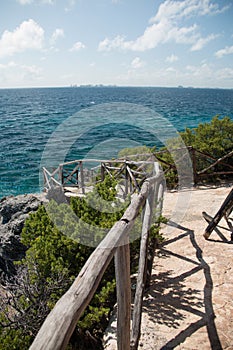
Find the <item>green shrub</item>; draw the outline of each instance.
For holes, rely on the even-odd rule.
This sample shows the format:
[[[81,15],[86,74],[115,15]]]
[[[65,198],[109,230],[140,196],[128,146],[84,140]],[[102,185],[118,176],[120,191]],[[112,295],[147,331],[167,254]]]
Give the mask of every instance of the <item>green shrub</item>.
[[[42,206],[26,220],[21,236],[22,242],[27,248],[26,257],[17,263],[19,272],[15,281],[6,283],[7,295],[1,300],[0,325],[1,337],[0,346],[1,350],[14,349],[19,350],[28,349],[36,334],[40,328],[46,317],[57,301],[67,290],[77,275],[94,249],[89,245],[84,245],[80,239],[87,224],[93,227],[93,237],[89,237],[91,244],[97,244],[103,237],[102,228],[109,229],[116,221],[120,219],[130,200],[121,203],[116,197],[116,180],[106,177],[104,181],[96,186],[92,193],[87,194],[87,198],[72,198],[71,206],[64,204],[58,204],[54,201],[49,202],[47,207]],[[109,313],[116,301],[115,288],[115,274],[113,260],[106,271],[98,288],[92,300],[79,321],[70,341],[68,349],[101,349],[101,337],[109,321]],[[141,232],[141,221],[139,216],[132,231],[132,236],[137,238],[131,244],[131,273],[135,272],[137,268],[140,240],[137,232]],[[151,230],[151,238],[158,237],[158,226],[153,226]],[[112,202],[119,209],[109,214],[107,209]],[[90,202],[100,206],[98,210],[91,206]]]
[[[186,146],[190,146],[199,151],[211,156],[216,159],[223,157],[233,150],[233,121],[227,116],[221,119],[218,115],[212,118],[210,123],[200,123],[197,128],[192,129],[186,128],[186,130],[180,134]],[[168,188],[173,188],[177,186],[178,182],[178,175],[174,160],[166,148],[161,149],[164,153],[159,154],[158,157],[165,172],[165,175]],[[196,167],[197,173],[214,163],[213,159],[204,157],[200,152],[196,152]],[[233,157],[229,157],[224,160],[225,165],[218,164],[214,168],[214,172],[229,171],[228,164],[233,166]],[[205,177],[205,181],[216,181],[227,177],[225,175],[217,176],[213,176],[213,168],[208,171],[208,176]],[[168,145],[171,145],[173,150],[179,149],[180,145],[177,137],[177,139],[168,140]],[[183,168],[185,172],[185,165],[182,164]],[[171,167],[167,164],[170,164],[174,167]],[[192,154],[189,155],[192,159]]]

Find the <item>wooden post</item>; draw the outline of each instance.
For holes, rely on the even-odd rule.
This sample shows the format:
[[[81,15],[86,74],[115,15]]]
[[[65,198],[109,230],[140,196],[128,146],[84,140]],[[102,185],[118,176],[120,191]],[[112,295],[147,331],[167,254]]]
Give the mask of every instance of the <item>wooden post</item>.
[[[165,185],[165,181],[164,179],[159,183],[157,183],[155,187],[154,199],[155,211],[155,215],[152,217],[155,224],[162,212],[163,198]],[[158,243],[158,241],[156,237],[152,237],[148,248],[147,261],[147,271],[146,280],[145,285],[146,283],[146,288],[149,288],[150,284],[151,277],[153,265],[154,256],[156,247]]]
[[[126,164],[126,161],[125,163],[125,198],[127,196],[129,191],[128,182],[128,172]]]
[[[197,166],[196,157],[196,151],[192,146],[191,151],[191,155],[193,170],[193,176],[194,184],[195,186],[198,182]]]
[[[84,178],[83,165],[82,161],[79,162],[80,166],[80,182],[83,195],[84,194],[85,194]]]
[[[63,165],[59,165],[59,179],[61,183],[62,187],[64,183],[63,169]]]
[[[139,265],[136,290],[134,302],[134,306],[132,326],[131,340],[130,344],[131,346],[131,350],[137,350],[140,336],[141,320],[142,306],[144,289],[145,289],[146,276],[147,272],[147,259],[149,236],[149,232],[151,224],[153,212],[154,200],[154,190],[151,190],[148,196],[146,201],[143,220],[141,241],[140,248],[140,254]]]
[[[102,162],[101,164],[101,182],[103,182],[105,177],[104,166]]]
[[[115,254],[115,268],[116,272],[117,294],[117,340],[118,350],[130,350],[130,330],[131,308],[131,294],[130,271],[130,249],[128,236],[124,241],[125,245],[119,246]]]

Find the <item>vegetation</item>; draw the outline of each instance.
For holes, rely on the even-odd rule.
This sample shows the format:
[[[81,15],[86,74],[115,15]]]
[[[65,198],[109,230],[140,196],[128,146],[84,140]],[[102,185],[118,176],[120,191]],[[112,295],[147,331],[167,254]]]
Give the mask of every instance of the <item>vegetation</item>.
[[[197,128],[193,129],[186,128],[185,132],[181,132],[181,136],[187,146],[192,146],[198,150],[213,156],[218,159],[233,150],[233,122],[230,118],[226,116],[221,119],[218,115],[212,118],[211,123],[203,123],[199,124]]]
[[[186,130],[180,134],[186,146],[190,146],[197,150],[196,155],[196,168],[197,172],[202,170],[213,164],[215,160],[224,156],[233,150],[233,121],[227,116],[221,119],[218,115],[212,119],[210,123],[205,123],[199,124],[197,128],[192,129],[186,128]],[[178,183],[178,176],[176,166],[173,158],[166,148],[159,150],[162,151],[159,155],[155,154],[161,162],[164,170],[168,188],[176,187]],[[224,160],[225,165],[219,164],[214,167],[214,172],[223,172],[230,169],[226,165],[233,165],[233,157],[229,157]],[[213,170],[212,168],[211,170],[207,171],[207,176],[204,181],[210,182],[217,181],[226,177],[225,175],[217,176],[212,176]],[[172,145],[172,149],[180,148],[180,143],[178,139],[173,139],[168,142],[168,147]],[[182,152],[186,152],[184,150],[179,152],[182,157]],[[190,157],[192,158],[192,153],[190,153]],[[182,163],[182,165],[185,170],[185,166]],[[205,155],[209,156],[211,157],[206,157]]]
[[[5,286],[5,292],[1,302],[0,323],[1,340],[0,345],[1,350],[15,349],[19,350],[28,349],[44,320],[57,301],[70,286],[94,248],[103,237],[103,229],[109,229],[122,215],[125,207],[129,204],[127,200],[123,205],[116,198],[116,180],[106,177],[104,181],[96,186],[92,192],[88,194],[86,198],[72,198],[70,206],[63,204],[58,204],[54,201],[50,202],[48,207],[41,206],[26,222],[22,234],[22,243],[27,246],[26,257],[17,263],[18,267],[17,278],[13,281],[8,281]],[[109,313],[116,300],[115,292],[114,266],[112,262],[107,270],[95,295],[78,323],[70,342],[69,349],[102,349],[100,340],[109,320]],[[138,257],[139,239],[131,243],[131,251],[132,273],[136,270]],[[109,214],[106,210],[110,200],[118,209]],[[151,232],[153,241],[158,232],[158,226],[153,225]],[[90,230],[84,234],[87,224],[94,228],[93,232]],[[135,226],[135,230],[140,229],[140,219]],[[83,240],[88,241],[89,245],[83,244]]]
[[[51,201],[46,209],[42,205],[26,222],[22,234],[22,243],[28,247],[25,258],[18,262],[18,273],[16,280],[8,281],[0,290],[1,294],[0,317],[0,329],[1,335],[0,350],[21,350],[28,349],[34,337],[47,315],[61,296],[69,287],[91,253],[109,229],[120,217],[128,204],[128,199],[123,205],[116,197],[116,180],[106,177],[105,181],[97,185],[91,193],[87,194],[86,198],[72,198],[70,206]],[[109,313],[115,302],[115,290],[114,267],[112,263],[105,274],[95,296],[78,323],[69,345],[69,349],[101,349],[101,337],[109,319]],[[191,146],[201,152],[216,158],[222,157],[233,150],[233,121],[228,117],[221,118],[216,115],[210,123],[201,124],[196,128],[192,130],[188,128],[180,134],[186,146]],[[166,173],[167,185],[171,187],[179,183],[174,161],[165,147],[159,157]],[[155,244],[163,239],[159,232],[160,224],[165,219],[161,218],[151,227],[150,244],[151,250],[149,254],[153,255]],[[139,239],[132,240],[131,247],[131,265],[133,274],[137,266]],[[130,156],[134,153],[147,153],[154,152],[157,156],[156,150],[143,147],[133,149],[125,149],[119,153],[119,157]],[[211,164],[215,160],[204,158],[200,152],[196,160],[198,171]],[[140,230],[140,220],[138,220],[132,232],[132,238],[137,237],[136,233]],[[173,149],[180,146],[177,140],[170,140]],[[225,164],[233,165],[233,159],[229,157],[224,160]],[[217,165],[216,170],[224,169],[224,165]],[[213,180],[211,174],[209,179]]]

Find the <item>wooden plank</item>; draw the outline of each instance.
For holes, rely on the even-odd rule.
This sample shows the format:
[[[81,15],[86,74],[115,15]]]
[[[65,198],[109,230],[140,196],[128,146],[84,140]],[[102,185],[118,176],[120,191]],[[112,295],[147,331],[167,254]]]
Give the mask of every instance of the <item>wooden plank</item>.
[[[76,173],[80,166],[80,162],[79,164],[75,166],[75,167],[71,172],[71,174],[70,172],[67,178],[66,176],[66,179],[64,183],[64,184],[71,180],[71,179],[75,173]],[[76,182],[76,179],[75,180]]]
[[[138,274],[136,291],[134,301],[134,305],[132,325],[131,340],[130,344],[131,346],[131,350],[137,350],[140,336],[141,322],[142,305],[146,279],[147,263],[147,257],[149,237],[149,232],[153,213],[154,195],[154,190],[150,192],[150,193],[146,201],[144,214],[142,228],[142,233],[140,247],[140,254]]]
[[[53,182],[60,187],[62,187],[62,184],[54,178],[52,176],[49,181],[52,181]]]
[[[63,166],[59,166],[59,176],[62,186],[64,183],[64,179],[63,170]]]
[[[113,177],[111,173],[108,169],[108,167],[106,167],[105,163],[102,163],[102,165],[104,169],[110,177]]]
[[[134,185],[136,189],[139,189],[139,187],[135,178],[133,175],[129,166],[126,166],[126,168],[128,172],[128,173],[130,176],[131,180]]]
[[[44,170],[43,168],[44,182],[44,186],[46,189],[46,183],[47,185],[47,186],[48,191],[51,187],[50,183],[48,179],[47,174]]]
[[[104,181],[105,176],[105,172],[104,169],[105,171],[104,164],[104,163],[101,163],[101,181]]]
[[[50,181],[52,181],[58,185],[61,186],[61,183],[60,183],[54,178],[52,174],[56,174],[57,173],[59,169],[58,168],[51,174],[45,167],[41,168],[43,169],[44,174],[46,174],[46,179],[47,179],[50,186],[51,187]],[[50,179],[48,179],[47,175],[49,175]]]
[[[127,196],[129,192],[129,182],[128,175],[127,166],[125,162],[124,170],[125,174],[124,173],[125,179],[125,196]]]
[[[193,176],[194,184],[196,185],[198,182],[197,165],[196,152],[196,151],[193,147],[191,150],[192,165],[193,167]]]
[[[222,161],[223,160],[233,155],[233,151],[228,154],[218,159],[213,163],[209,166],[199,172],[198,171],[198,175],[199,175],[207,171],[219,163],[220,163],[225,166],[230,167],[228,168],[233,168],[233,166],[232,166],[229,164],[224,163],[224,165]]]
[[[47,183],[49,190],[52,186],[51,185],[51,181],[53,182],[60,187],[61,185],[62,187],[61,183],[60,183],[54,178],[50,176],[49,180],[48,177],[49,176],[47,176],[49,172],[48,171],[44,171],[44,177]],[[44,170],[46,170],[45,168]]]
[[[84,178],[83,166],[83,162],[81,161],[79,162],[80,174],[80,183],[83,195],[84,194],[85,194]]]
[[[153,223],[155,223],[158,221],[159,217],[162,213],[163,200],[165,185],[165,179],[162,179],[161,182],[156,184],[155,187],[155,207],[156,205],[153,215]],[[155,249],[157,244],[157,240],[156,238],[152,238],[149,244],[148,252],[147,267],[146,284],[146,288],[149,288],[150,284],[151,276],[152,272],[153,264]]]
[[[214,157],[206,153],[200,151],[196,149],[195,148],[196,153],[198,153],[205,157],[206,158],[213,159],[211,160],[217,161],[219,160]],[[221,159],[221,164],[230,168],[233,168],[233,166],[224,162],[223,163]],[[223,158],[225,159],[231,156],[233,152],[232,150],[230,153],[226,154]]]
[[[118,350],[130,350],[130,331],[131,309],[131,293],[130,270],[130,252],[129,239],[127,236],[122,243],[125,244],[117,248],[115,255],[115,271],[116,275],[117,295],[117,340]]]

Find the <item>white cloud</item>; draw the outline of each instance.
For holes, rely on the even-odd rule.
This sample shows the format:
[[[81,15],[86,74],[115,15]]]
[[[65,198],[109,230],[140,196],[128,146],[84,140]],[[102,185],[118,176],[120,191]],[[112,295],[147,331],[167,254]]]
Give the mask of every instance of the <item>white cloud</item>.
[[[16,0],[22,5],[31,4],[33,1],[34,0]]]
[[[52,4],[55,4],[56,0],[42,0],[42,3],[54,5]]]
[[[42,76],[42,69],[39,67],[35,65],[24,65],[13,62],[15,61],[11,61],[6,64],[0,64],[0,84],[2,84],[5,86],[24,86],[26,81],[27,82],[31,82],[30,83],[34,81],[35,83],[41,80]]]
[[[198,51],[202,49],[207,43],[217,38],[218,37],[220,36],[218,35],[212,34],[204,38],[199,38],[195,44],[193,44],[190,50],[193,51]]]
[[[168,67],[166,70],[166,72],[176,73],[178,71],[176,69],[172,67]]]
[[[66,7],[65,8],[66,13],[67,12],[71,11],[74,6],[75,6],[76,2],[76,0],[68,0],[68,3]]]
[[[86,46],[81,42],[79,41],[75,43],[74,44],[70,49],[69,51],[73,52],[78,51],[85,48]]]
[[[44,32],[43,28],[38,25],[34,20],[30,19],[28,21],[24,21],[15,30],[11,32],[7,30],[4,31],[0,39],[0,57],[13,55],[15,53],[24,51],[30,49],[38,50],[42,49],[44,37]]]
[[[223,49],[219,50],[216,52],[215,51],[215,55],[217,58],[221,58],[225,55],[233,54],[233,46],[227,46]]]
[[[204,64],[193,66],[186,66],[185,70],[186,71],[182,73],[184,78],[186,78],[186,81],[192,81],[192,85],[193,84],[197,86],[219,86],[232,87],[233,72],[232,68],[228,67],[217,69],[212,65],[206,63],[202,63]]]
[[[58,39],[64,37],[64,30],[60,28],[57,28],[53,33],[51,39],[51,43],[54,44],[57,40]]]
[[[173,54],[171,55],[166,57],[166,62],[172,63],[177,61],[178,59],[179,58],[175,55]]]
[[[133,69],[137,69],[142,67],[146,64],[138,57],[136,57],[132,60],[131,65],[131,66]]]
[[[125,41],[125,37],[118,35],[118,36],[113,39],[113,40],[106,38],[102,41],[99,43],[98,50],[101,51],[109,51],[114,49],[123,48],[127,48],[124,39]]]
[[[191,74],[192,78],[194,77],[198,77],[200,79],[205,79],[210,78],[214,76],[214,72],[212,67],[208,64],[206,63],[204,63],[199,66],[195,66],[191,65],[186,66],[186,69],[187,73]]]
[[[217,14],[226,11],[230,6],[226,6],[220,9],[217,3],[211,3],[211,0],[183,0],[181,1],[167,0],[161,4],[157,13],[151,20],[151,22],[161,21],[165,18],[173,20],[178,20],[183,18],[187,18],[208,15],[212,14]]]
[[[220,69],[216,72],[217,79],[218,78],[220,80],[230,80],[232,83],[233,75],[233,69],[228,67]]]
[[[56,0],[37,0],[39,1],[31,0],[18,0],[16,1],[22,5],[26,5],[38,2],[39,3],[45,4],[49,4],[51,5],[55,4]]]
[[[192,51],[199,50],[211,40],[215,39],[217,35],[211,34],[207,38],[202,38],[199,28],[195,23],[189,26],[185,26],[179,23],[187,18],[215,14],[226,10],[227,6],[220,9],[218,5],[213,3],[209,0],[187,0],[181,1],[167,0],[160,5],[157,13],[150,21],[151,24],[146,28],[143,34],[134,40],[127,41],[124,36],[119,35],[112,39],[106,38],[99,43],[98,51],[109,51],[115,49],[138,51],[143,51],[157,47],[160,44],[172,41],[179,44],[187,44],[192,45]]]

